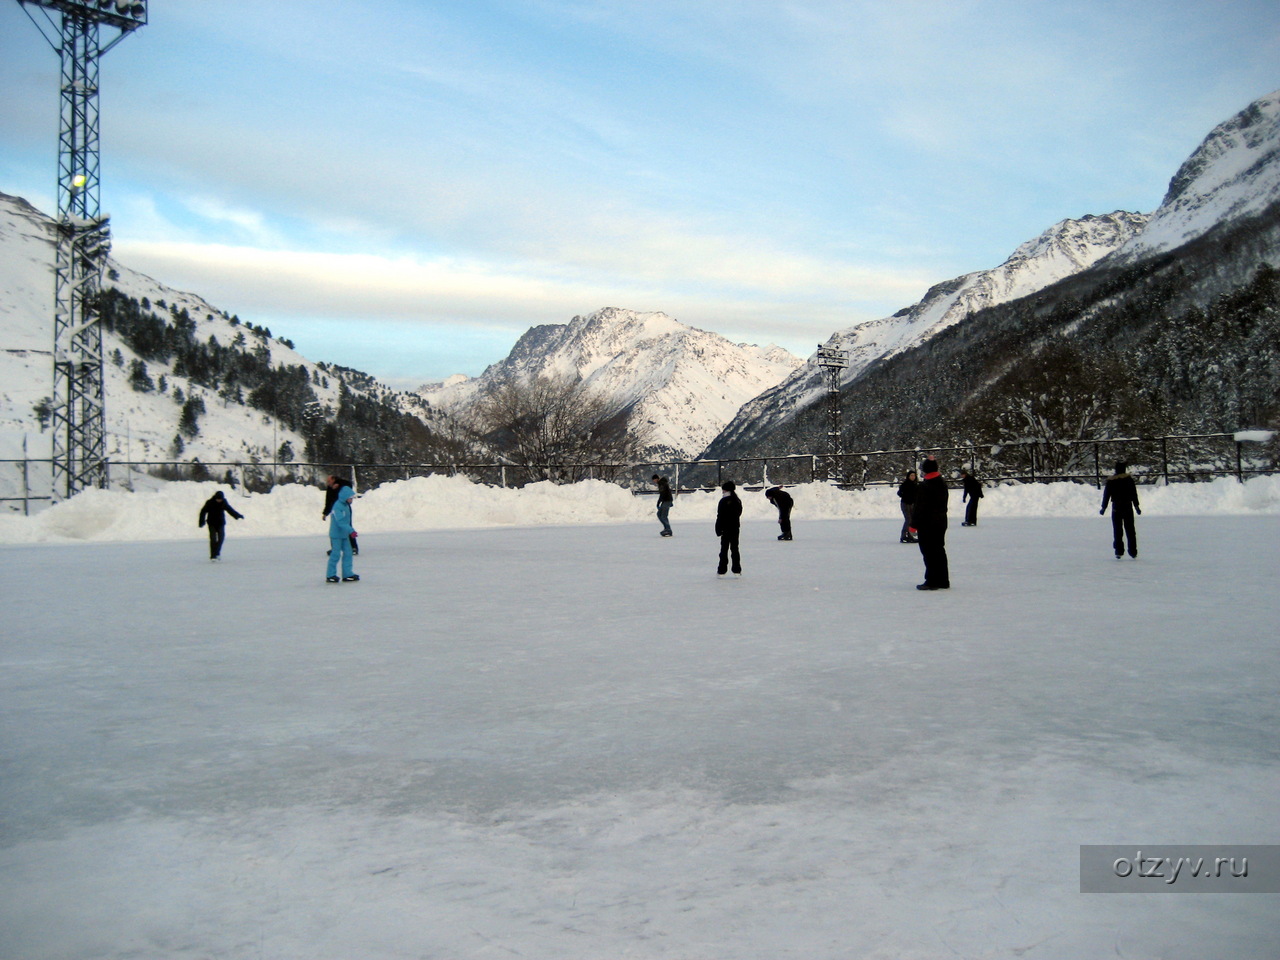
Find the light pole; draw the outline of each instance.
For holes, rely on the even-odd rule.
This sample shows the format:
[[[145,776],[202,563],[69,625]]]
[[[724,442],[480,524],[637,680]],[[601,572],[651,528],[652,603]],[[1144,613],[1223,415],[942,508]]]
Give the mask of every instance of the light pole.
[[[53,431],[53,496],[71,496],[83,489],[106,484],[104,381],[102,339],[98,302],[102,274],[110,247],[109,218],[100,212],[99,113],[99,59],[125,36],[148,22],[145,2],[106,0],[17,0],[60,58],[60,125],[58,163],[58,212],[56,235],[52,421]],[[103,47],[98,36],[102,25],[117,29],[119,34]],[[28,7],[35,7],[43,17],[43,24]]]
[[[840,391],[842,372],[849,367],[849,351],[841,348],[841,341],[834,337],[827,344],[818,346],[816,364],[825,370],[827,385],[827,425],[826,476],[828,480],[839,474],[840,459],[843,453]]]

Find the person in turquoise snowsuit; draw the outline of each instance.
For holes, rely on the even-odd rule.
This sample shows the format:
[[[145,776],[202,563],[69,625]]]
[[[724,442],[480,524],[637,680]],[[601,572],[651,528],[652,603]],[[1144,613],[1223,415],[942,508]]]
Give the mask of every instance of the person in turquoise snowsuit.
[[[325,483],[332,489],[337,489],[337,496],[329,517],[329,535],[331,543],[331,549],[328,557],[326,579],[332,583],[340,582],[337,572],[340,557],[342,564],[342,580],[349,582],[358,581],[359,577],[353,572],[353,559],[351,543],[351,537],[353,530],[351,502],[355,496],[354,491],[337,477],[330,476]]]

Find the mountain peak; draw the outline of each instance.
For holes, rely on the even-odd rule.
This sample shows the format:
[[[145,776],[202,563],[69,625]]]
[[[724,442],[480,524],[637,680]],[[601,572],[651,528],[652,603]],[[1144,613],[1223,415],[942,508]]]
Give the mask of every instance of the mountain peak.
[[[536,326],[521,336],[506,359],[491,365],[480,377],[422,392],[433,405],[465,411],[489,384],[537,376],[568,376],[581,379],[609,400],[612,411],[652,425],[654,454],[685,457],[697,454],[745,402],[778,383],[802,361],[772,344],[767,350],[751,344],[734,344],[719,335],[689,326],[661,312],[641,312],[608,306],[588,315],[573,317],[568,323]]]
[[[1161,207],[1172,206],[1190,197],[1212,193],[1236,181],[1257,175],[1261,164],[1271,161],[1280,150],[1280,89],[1256,101],[1212,130],[1199,147],[1180,167],[1171,180]]]
[[[1152,214],[1147,228],[1113,256],[1112,262],[1128,262],[1176,248],[1224,224],[1259,213],[1280,200],[1280,90],[1255,101],[1239,113],[1215,127],[1175,173],[1161,206]]]

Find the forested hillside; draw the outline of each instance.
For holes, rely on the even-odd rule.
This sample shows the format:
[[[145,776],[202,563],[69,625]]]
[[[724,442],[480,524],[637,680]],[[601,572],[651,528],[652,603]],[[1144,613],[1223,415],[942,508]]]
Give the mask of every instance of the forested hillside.
[[[416,395],[389,392],[365,373],[321,362],[315,365],[272,363],[270,330],[229,317],[223,318],[237,331],[228,344],[212,334],[202,341],[197,334],[197,324],[186,309],[135,299],[114,288],[106,288],[99,299],[104,330],[115,334],[134,355],[129,361],[118,347],[108,355],[108,362],[129,367],[129,385],[139,393],[168,389],[167,377],[188,382],[187,395],[174,386],[174,400],[183,406],[175,448],[198,432],[205,401],[189,388],[192,384],[214,393],[223,404],[244,404],[274,419],[282,428],[305,436],[305,451],[286,451],[285,459],[302,459],[312,462],[407,462],[449,457],[448,448],[419,417],[401,408],[402,404],[418,406],[425,416],[430,407]],[[153,378],[149,363],[168,372]]]
[[[1280,284],[1267,252],[1280,247],[1280,203],[1256,216],[1208,234],[1174,251],[1122,267],[1100,266],[1022,299],[982,310],[917,347],[872,366],[842,396],[844,439],[847,450],[872,450],[917,444],[946,446],[975,440],[1064,439],[1183,432],[1216,432],[1277,425],[1280,420]],[[750,447],[713,449],[717,457],[822,450],[826,437],[825,405],[819,401],[800,413],[791,429],[777,431]]]

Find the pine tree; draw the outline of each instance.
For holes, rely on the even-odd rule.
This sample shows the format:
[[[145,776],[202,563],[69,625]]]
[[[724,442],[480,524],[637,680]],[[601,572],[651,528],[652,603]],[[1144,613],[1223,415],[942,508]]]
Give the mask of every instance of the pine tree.
[[[179,423],[179,433],[188,438],[193,438],[199,434],[199,427],[198,418],[205,408],[201,399],[193,395],[186,402],[183,407]]]
[[[129,382],[132,389],[138,392],[152,392],[156,387],[148,372],[145,362],[136,358],[130,364]]]

